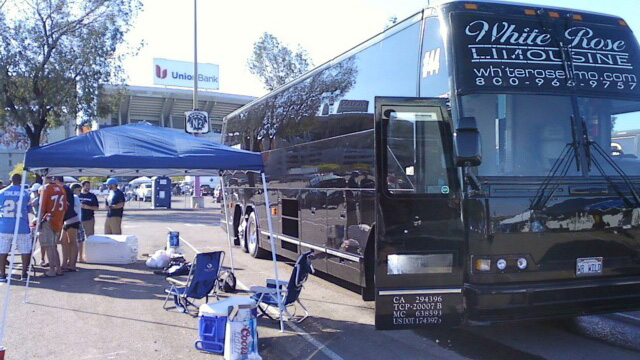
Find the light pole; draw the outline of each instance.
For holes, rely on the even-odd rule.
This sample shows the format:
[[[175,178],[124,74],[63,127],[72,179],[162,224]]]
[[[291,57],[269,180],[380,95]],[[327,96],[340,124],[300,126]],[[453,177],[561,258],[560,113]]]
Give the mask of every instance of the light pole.
[[[193,61],[194,65],[194,69],[193,100],[192,108],[194,110],[198,109],[198,71],[197,48],[197,0],[194,0],[194,57]],[[192,201],[192,207],[204,207],[204,202],[201,196],[200,181],[200,176],[194,176],[194,189]],[[199,135],[195,134],[193,135],[197,137]]]

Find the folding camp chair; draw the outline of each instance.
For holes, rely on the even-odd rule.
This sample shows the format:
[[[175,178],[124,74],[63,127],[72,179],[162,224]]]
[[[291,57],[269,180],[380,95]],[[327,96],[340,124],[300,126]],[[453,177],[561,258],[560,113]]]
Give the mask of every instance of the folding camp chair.
[[[289,281],[277,281],[274,279],[267,279],[267,287],[257,286],[251,286],[249,291],[255,294],[251,297],[257,301],[261,314],[271,319],[275,319],[266,312],[270,306],[278,307],[277,294],[276,286],[280,286],[280,295],[283,300],[283,313],[287,318],[287,320],[299,323],[306,319],[309,315],[307,308],[301,303],[299,297],[304,283],[307,279],[309,274],[314,274],[315,272],[311,262],[313,256],[312,251],[308,251],[299,256],[293,268]],[[295,318],[295,303],[299,304],[304,312],[304,316]],[[294,307],[293,314],[289,312],[288,307]]]
[[[217,289],[217,284],[219,273],[224,257],[224,251],[215,251],[217,252],[200,253],[196,255],[193,262],[186,282],[182,282],[167,276],[167,280],[172,286],[168,289],[164,289],[167,294],[162,308],[166,310],[174,307],[188,313],[193,316],[197,316],[197,312],[198,306],[193,303],[190,299],[200,299],[204,298],[207,303],[210,295],[215,296],[218,300]],[[170,296],[173,296],[175,306],[166,306]],[[189,309],[190,306],[195,308],[196,312],[192,313]]]

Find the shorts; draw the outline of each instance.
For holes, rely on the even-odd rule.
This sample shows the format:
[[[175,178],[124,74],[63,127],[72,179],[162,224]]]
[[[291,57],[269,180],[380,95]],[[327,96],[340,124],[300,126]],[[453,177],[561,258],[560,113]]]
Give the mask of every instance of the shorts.
[[[61,234],[54,232],[51,228],[49,223],[47,221],[41,225],[41,229],[38,233],[39,239],[41,246],[46,247],[54,247],[59,240]]]
[[[76,222],[71,224],[66,224],[66,222],[63,226],[63,230],[67,230],[71,228],[75,229],[79,229],[81,224],[80,222]]]
[[[89,220],[82,221],[82,226],[86,237],[90,237],[88,236],[94,235],[95,227],[95,218],[93,218]]]
[[[78,229],[77,236],[77,243],[82,243],[86,240],[85,236],[85,232],[84,228],[81,223]]]
[[[32,239],[30,234],[17,234],[16,243],[17,250],[22,254],[28,254],[32,252]],[[13,233],[0,233],[0,254],[8,254],[10,251],[13,238]]]

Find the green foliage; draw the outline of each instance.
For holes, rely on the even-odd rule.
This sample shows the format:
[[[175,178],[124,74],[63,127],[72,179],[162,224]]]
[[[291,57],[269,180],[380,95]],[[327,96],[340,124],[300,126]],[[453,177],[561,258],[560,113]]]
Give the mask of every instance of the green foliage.
[[[17,173],[22,175],[24,168],[24,164],[22,163],[17,163],[11,172],[8,173],[10,179],[13,174]],[[36,177],[35,174],[28,172],[27,175],[27,183],[32,183],[36,181]]]
[[[138,49],[121,49],[125,36],[141,6],[138,0],[8,0],[0,8],[0,125],[23,126],[29,138],[31,147],[39,146],[42,130],[59,126],[64,122],[81,117],[91,119],[109,112],[109,104],[98,102],[99,84],[123,81],[122,59]]]
[[[273,35],[265,32],[254,45],[253,52],[247,63],[249,69],[251,73],[259,77],[268,91],[271,91],[298,77],[313,67],[313,63],[308,53],[298,45],[297,52],[294,52],[284,45]]]
[[[79,177],[78,180],[81,184],[84,181],[90,181],[92,186],[94,187],[98,184],[100,184],[106,181],[108,177],[104,177],[98,176],[96,177]]]

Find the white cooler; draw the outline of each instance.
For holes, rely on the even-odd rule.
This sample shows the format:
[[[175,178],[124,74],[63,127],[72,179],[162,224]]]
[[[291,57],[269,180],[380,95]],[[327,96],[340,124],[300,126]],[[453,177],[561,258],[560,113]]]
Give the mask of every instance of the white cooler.
[[[138,257],[138,240],[136,236],[132,235],[93,235],[88,237],[85,243],[85,258],[88,263],[105,264],[129,264],[135,262]]]

